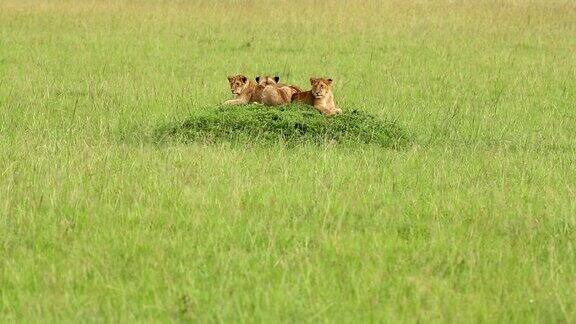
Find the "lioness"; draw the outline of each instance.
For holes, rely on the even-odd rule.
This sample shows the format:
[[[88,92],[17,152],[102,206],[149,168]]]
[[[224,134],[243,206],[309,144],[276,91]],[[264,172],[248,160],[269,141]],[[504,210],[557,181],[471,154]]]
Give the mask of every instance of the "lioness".
[[[318,78],[311,77],[310,81],[312,89],[308,91],[293,94],[291,100],[294,102],[301,102],[315,107],[319,111],[325,115],[332,116],[336,114],[339,114],[343,111],[335,106],[333,95],[331,90],[331,86],[333,81],[332,79]]]
[[[224,104],[228,104],[235,105],[251,103],[262,103],[262,92],[263,88],[256,83],[249,79],[243,75],[238,75],[234,76],[229,76],[228,80],[230,84],[231,91],[235,98],[224,102]]]
[[[290,103],[293,95],[297,93],[301,92],[301,89],[293,85],[289,85],[279,84],[279,76],[272,77],[268,76],[256,77],[256,81],[261,88],[262,86],[262,103],[266,105],[272,106],[276,106]]]

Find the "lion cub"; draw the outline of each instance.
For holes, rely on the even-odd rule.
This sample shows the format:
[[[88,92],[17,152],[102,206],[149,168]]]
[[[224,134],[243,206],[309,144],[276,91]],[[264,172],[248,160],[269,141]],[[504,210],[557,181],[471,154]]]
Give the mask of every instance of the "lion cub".
[[[294,94],[301,92],[301,89],[293,85],[289,85],[279,84],[279,76],[272,77],[268,76],[256,77],[256,81],[261,88],[262,86],[262,103],[269,106],[277,106],[287,104],[291,102],[291,99]]]
[[[293,94],[291,98],[293,102],[301,102],[315,107],[319,111],[325,115],[331,116],[339,114],[343,111],[335,106],[333,95],[331,90],[331,86],[333,81],[332,79],[316,78],[311,77],[310,81],[312,89],[308,91]]]
[[[235,99],[228,100],[223,103],[228,104],[235,105],[251,103],[262,103],[262,92],[263,88],[256,83],[250,80],[244,75],[238,75],[234,76],[229,76],[228,80],[230,84],[231,91]]]

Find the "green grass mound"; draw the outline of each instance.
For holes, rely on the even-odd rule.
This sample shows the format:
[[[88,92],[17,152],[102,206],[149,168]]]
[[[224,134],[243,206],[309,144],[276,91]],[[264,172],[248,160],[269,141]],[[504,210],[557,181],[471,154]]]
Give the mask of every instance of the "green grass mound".
[[[174,140],[187,142],[194,141],[208,142],[227,141],[273,142],[283,142],[291,144],[306,143],[330,143],[373,144],[384,147],[399,148],[409,144],[408,134],[394,122],[379,119],[367,113],[355,110],[347,111],[340,115],[332,117],[325,117],[308,106],[292,105],[276,108],[254,105],[247,106],[225,106],[214,109],[197,111],[182,122],[170,123],[157,129],[156,137],[159,142]]]

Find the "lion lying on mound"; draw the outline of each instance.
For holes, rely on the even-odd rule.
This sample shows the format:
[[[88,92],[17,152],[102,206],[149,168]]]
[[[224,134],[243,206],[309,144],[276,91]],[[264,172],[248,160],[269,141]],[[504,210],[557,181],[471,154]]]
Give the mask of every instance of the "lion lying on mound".
[[[332,116],[336,114],[340,114],[342,110],[336,107],[334,101],[334,97],[331,90],[333,79],[317,78],[310,77],[310,81],[312,89],[308,91],[296,93],[291,98],[292,102],[301,102],[313,106],[321,113],[328,116]]]
[[[278,84],[279,78],[278,76],[273,77],[267,76],[259,77],[256,77],[256,81],[261,88],[262,86],[262,104],[270,106],[277,106],[286,104],[291,103],[291,99],[294,94],[301,92],[301,89],[295,86],[291,85]]]
[[[230,84],[231,91],[235,99],[228,100],[223,103],[225,104],[230,104],[234,105],[252,103],[262,103],[262,92],[263,88],[256,83],[250,80],[244,75],[238,75],[234,76],[229,76],[228,80]]]
[[[334,97],[331,90],[332,79],[310,77],[310,82],[313,89],[303,92],[298,86],[279,84],[279,77],[261,76],[256,77],[256,82],[250,80],[244,75],[228,76],[232,94],[234,95],[234,99],[228,100],[223,104],[231,104],[235,105],[253,103],[263,104],[269,106],[275,106],[284,105],[293,102],[298,102],[313,106],[318,111],[327,116],[331,116],[342,113],[342,110],[336,107],[334,101]]]

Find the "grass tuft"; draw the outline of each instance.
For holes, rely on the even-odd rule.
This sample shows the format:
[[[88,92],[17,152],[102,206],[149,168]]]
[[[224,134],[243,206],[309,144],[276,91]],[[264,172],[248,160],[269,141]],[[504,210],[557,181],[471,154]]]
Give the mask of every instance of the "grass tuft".
[[[319,144],[330,143],[373,144],[384,147],[397,149],[408,145],[410,141],[407,132],[393,121],[382,120],[364,112],[356,110],[346,111],[340,115],[332,117],[326,117],[309,107],[301,105],[292,105],[275,108],[256,105],[246,106],[224,106],[213,109],[197,111],[183,121],[169,123],[158,128],[155,134],[155,138],[158,142],[173,141],[173,140],[187,142],[195,141],[208,142],[235,141],[247,141],[259,143],[266,143],[283,142],[288,144],[315,143]]]

